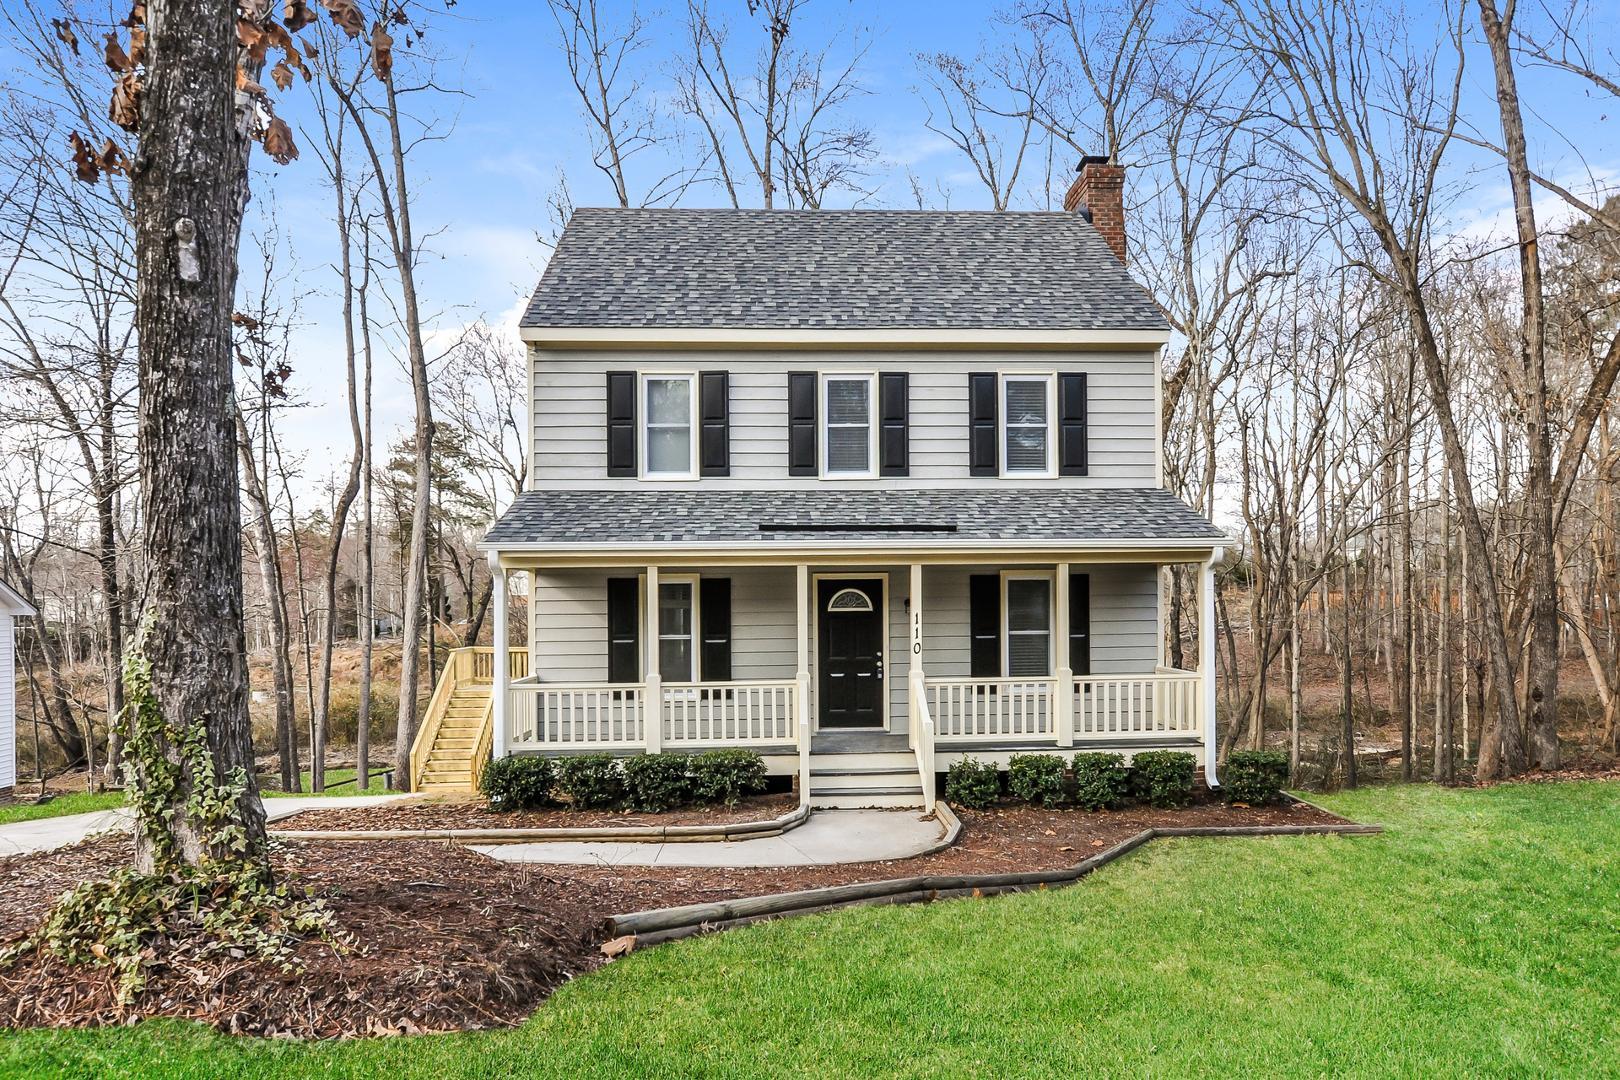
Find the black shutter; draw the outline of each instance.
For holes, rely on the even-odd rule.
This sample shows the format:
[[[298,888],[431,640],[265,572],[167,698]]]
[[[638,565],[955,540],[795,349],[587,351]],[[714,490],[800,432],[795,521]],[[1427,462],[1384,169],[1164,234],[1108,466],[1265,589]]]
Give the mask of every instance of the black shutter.
[[[608,372],[606,376],[607,456],[607,475],[611,477],[635,477],[637,473],[636,450],[636,372]]]
[[[789,415],[789,476],[814,476],[818,474],[817,461],[817,377],[815,373],[789,373],[788,411]]]
[[[700,376],[701,391],[700,402],[700,474],[705,477],[729,477],[729,380],[727,372],[703,372]]]
[[[1001,674],[1001,595],[999,575],[970,575],[970,675],[974,678],[999,678]]]
[[[909,475],[909,375],[903,372],[887,372],[879,374],[880,394],[879,410],[880,426],[880,475],[886,477],[903,477]]]
[[[997,476],[999,472],[997,442],[998,413],[997,392],[997,376],[993,373],[974,373],[969,375],[970,430],[969,434],[970,476]]]
[[[1063,476],[1086,476],[1088,471],[1087,408],[1087,376],[1084,372],[1059,374],[1059,473]]]
[[[607,582],[608,626],[608,680],[614,683],[635,683],[640,681],[639,625],[640,621],[640,581],[636,578],[608,578]]]
[[[1091,671],[1090,662],[1090,603],[1089,574],[1071,574],[1069,584],[1069,611],[1070,667],[1073,674],[1077,676],[1089,675]]]
[[[700,581],[700,596],[701,676],[703,681],[729,681],[732,677],[732,632],[731,579],[702,577]]]

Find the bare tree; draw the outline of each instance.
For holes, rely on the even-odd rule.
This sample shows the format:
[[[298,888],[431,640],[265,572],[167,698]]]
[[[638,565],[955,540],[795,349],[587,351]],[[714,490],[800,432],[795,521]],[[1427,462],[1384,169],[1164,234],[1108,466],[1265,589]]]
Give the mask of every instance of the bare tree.
[[[404,100],[417,94],[441,92],[431,78],[403,87],[396,80],[394,40],[382,28],[388,20],[379,17],[364,63],[376,78],[363,80],[334,62],[335,50],[324,51],[320,76],[352,122],[372,173],[377,211],[399,289],[397,310],[404,337],[415,412],[414,444],[417,448],[403,603],[403,646],[395,753],[398,763],[407,760],[417,729],[428,549],[433,422],[429,365],[416,269],[423,254],[413,224],[409,154],[414,147],[436,137],[429,120],[420,122],[405,110]],[[411,24],[403,6],[385,4],[380,16],[397,14]],[[408,770],[396,770],[395,783],[402,789],[409,788]],[[413,63],[428,63],[420,53],[407,54]],[[407,126],[424,124],[414,136],[407,134]]]
[[[969,161],[997,211],[1011,209],[1028,156],[1045,133],[1037,124],[1037,114],[1046,106],[1047,80],[1051,72],[1044,33],[1025,24],[1016,25],[1017,36],[992,55],[982,56],[972,65],[949,53],[938,53],[917,58],[931,93],[924,98],[929,111],[926,127],[948,139]],[[1042,186],[1050,193],[1050,182]]]
[[[556,26],[565,65],[592,130],[593,164],[609,179],[620,207],[660,205],[676,201],[691,183],[693,170],[678,162],[633,190],[630,174],[633,161],[673,141],[674,133],[662,129],[662,118],[646,86],[639,60],[650,44],[648,22],[632,3],[615,25],[608,25],[597,0],[546,0]]]
[[[697,126],[708,151],[704,170],[735,207],[744,205],[747,186],[757,185],[761,206],[774,209],[780,196],[790,206],[817,209],[832,190],[858,191],[865,168],[877,155],[871,130],[848,112],[851,102],[863,92],[857,76],[866,51],[858,37],[851,35],[848,60],[833,61],[834,42],[802,49],[791,43],[796,20],[810,0],[758,0],[749,7],[766,35],[766,43],[750,57],[748,45],[735,46],[732,26],[711,14],[706,0],[688,0],[683,51],[674,68],[679,107]]]

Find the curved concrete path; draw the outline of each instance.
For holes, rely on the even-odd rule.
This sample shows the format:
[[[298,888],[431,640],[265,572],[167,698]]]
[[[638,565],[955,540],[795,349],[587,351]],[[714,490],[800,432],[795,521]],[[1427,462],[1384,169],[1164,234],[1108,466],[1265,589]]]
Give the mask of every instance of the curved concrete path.
[[[52,850],[73,845],[95,835],[113,830],[124,831],[131,827],[132,813],[126,808],[115,809],[31,820],[0,825],[0,858]],[[407,794],[366,796],[310,796],[272,797],[264,800],[268,821],[276,821],[306,810],[371,806],[412,797]]]
[[[936,818],[924,818],[916,810],[816,810],[802,826],[775,836],[719,842],[651,843],[595,842],[551,842],[472,846],[472,850],[506,862],[628,866],[747,867],[805,866],[886,861],[917,856],[938,844],[945,835],[945,825]]]

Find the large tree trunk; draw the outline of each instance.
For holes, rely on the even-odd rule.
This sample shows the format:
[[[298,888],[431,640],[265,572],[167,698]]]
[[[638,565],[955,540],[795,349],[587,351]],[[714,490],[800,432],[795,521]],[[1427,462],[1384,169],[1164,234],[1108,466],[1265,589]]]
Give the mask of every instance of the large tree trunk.
[[[141,109],[143,124],[133,180],[138,275],[139,405],[138,450],[146,574],[145,648],[151,665],[152,693],[171,734],[201,724],[210,756],[209,775],[198,775],[173,738],[160,738],[158,749],[181,770],[177,790],[147,792],[166,801],[175,855],[194,866],[210,856],[265,859],[265,814],[254,779],[243,624],[240,521],[233,400],[234,353],[231,327],[241,221],[248,193],[246,136],[238,130],[234,88],[237,53],[235,0],[151,0],[147,7],[147,66]],[[232,809],[240,847],[234,851],[213,842],[191,804],[193,791],[226,785],[239,768],[247,780]],[[150,872],[158,854],[145,830],[136,830],[135,866]]]

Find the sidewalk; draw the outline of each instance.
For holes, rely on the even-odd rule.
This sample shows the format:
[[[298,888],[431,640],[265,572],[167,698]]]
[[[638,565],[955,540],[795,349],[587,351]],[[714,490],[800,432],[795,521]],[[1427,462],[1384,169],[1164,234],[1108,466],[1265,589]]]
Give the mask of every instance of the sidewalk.
[[[125,832],[131,827],[132,813],[126,808],[122,808],[0,825],[0,857],[54,850],[75,844],[100,833],[116,830]],[[273,798],[264,800],[268,821],[276,821],[306,810],[325,808],[366,807],[411,797],[405,794],[370,796],[324,797],[320,796]]]
[[[472,850],[506,862],[632,866],[743,867],[806,866],[886,861],[917,856],[935,845],[944,837],[945,827],[938,819],[923,818],[917,810],[818,810],[803,825],[777,836],[721,842],[654,843],[554,842],[472,846]]]

